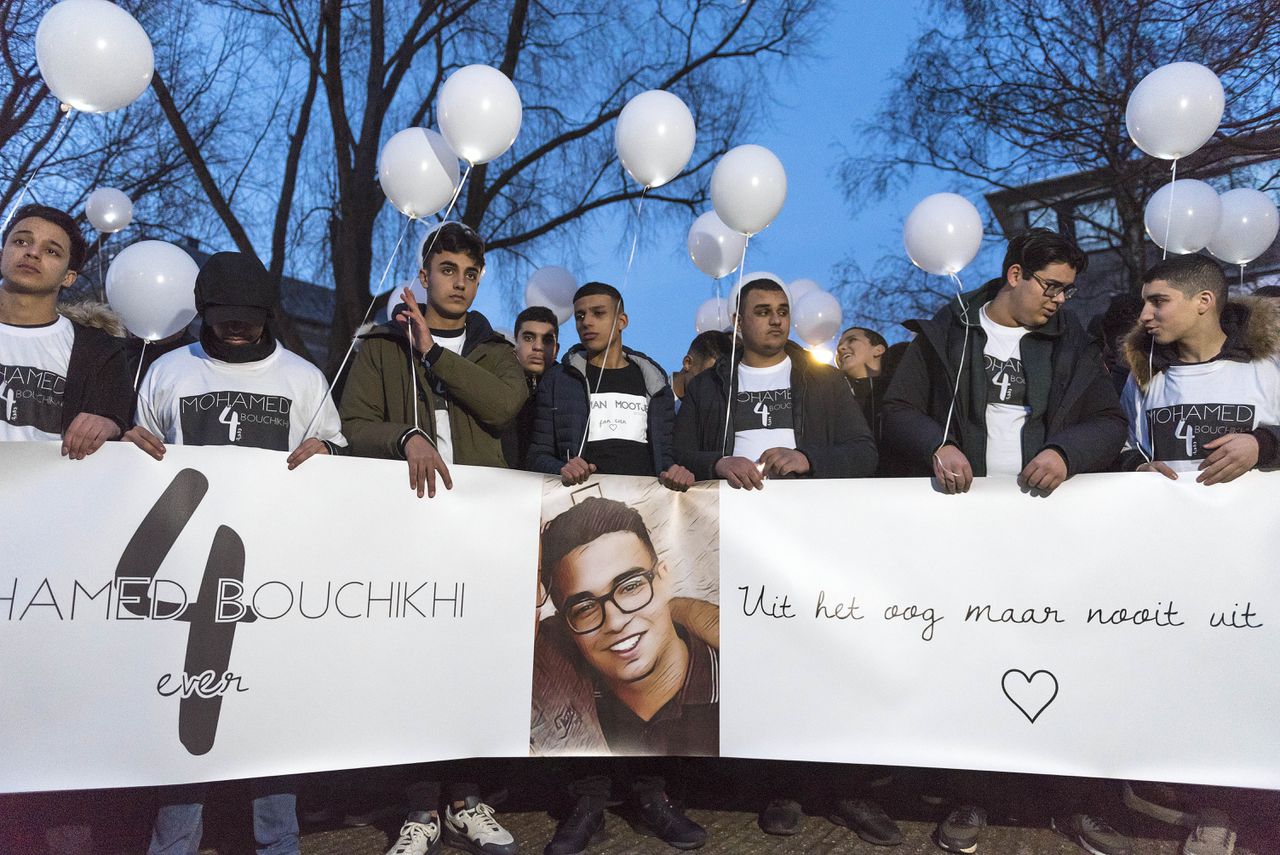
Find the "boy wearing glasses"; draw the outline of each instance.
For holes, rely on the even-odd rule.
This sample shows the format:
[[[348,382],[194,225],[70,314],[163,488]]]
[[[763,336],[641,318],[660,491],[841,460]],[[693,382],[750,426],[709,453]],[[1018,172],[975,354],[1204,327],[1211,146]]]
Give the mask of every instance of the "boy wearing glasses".
[[[1121,449],[1126,431],[1124,415],[1097,346],[1078,323],[1065,317],[1061,310],[1088,258],[1070,239],[1046,229],[1031,229],[1009,241],[1000,278],[954,298],[930,320],[908,322],[918,333],[897,369],[884,400],[883,442],[917,475],[931,473],[945,494],[967,492],[975,476],[1015,476],[1024,491],[1047,496],[1073,474],[1109,469]],[[1105,822],[1079,809],[1088,797],[1088,786],[1058,793],[1060,805],[1070,808],[1054,826],[1090,851],[1107,855],[1129,855],[1132,845]],[[948,852],[975,852],[987,815],[981,807],[963,803],[944,818],[935,831],[935,843]],[[970,784],[961,776],[955,789],[966,790]]]
[[[1075,289],[1075,279],[1087,266],[1087,257],[1069,238],[1045,229],[1032,229],[1010,240],[1000,277],[953,299],[931,319],[908,322],[918,333],[897,370],[883,403],[883,438],[888,449],[918,475],[931,474],[945,494],[967,492],[975,476],[1016,475],[1023,490],[1046,496],[1075,473],[1105,470],[1114,462],[1125,438],[1125,418],[1114,389],[1103,367],[1097,346],[1081,326],[1060,311]]]
[[[590,496],[550,521],[542,532],[539,577],[558,613],[541,624],[538,644],[555,644],[581,662],[594,688],[595,713],[608,750],[614,754],[717,755],[719,723],[719,651],[678,624],[672,614],[672,585],[666,563],[660,560],[640,512],[618,501]],[[665,781],[655,775],[628,775],[636,822],[676,848],[695,849],[706,841],[705,829],[683,815],[665,796]],[[576,780],[570,790],[578,799],[573,811],[562,822],[546,851],[550,855],[584,851],[592,836],[603,827],[603,811],[610,794],[611,779],[604,775]]]

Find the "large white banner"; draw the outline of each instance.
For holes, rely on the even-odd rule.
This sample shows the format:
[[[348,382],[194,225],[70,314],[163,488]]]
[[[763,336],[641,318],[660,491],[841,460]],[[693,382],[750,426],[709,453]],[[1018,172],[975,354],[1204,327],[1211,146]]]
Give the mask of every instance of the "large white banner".
[[[977,479],[968,495],[943,496],[919,480],[769,483],[762,495],[726,490],[720,495],[724,661],[721,743],[724,755],[998,770],[1280,788],[1280,635],[1280,529],[1274,522],[1279,476],[1250,473],[1235,483],[1205,488],[1187,474],[1175,483],[1152,473],[1076,477],[1047,499],[1023,495],[1011,479]]]
[[[572,490],[528,473],[456,467],[454,490],[417,500],[401,462],[317,457],[290,473],[282,453],[173,447],[161,464],[117,443],[78,463],[59,458],[57,444],[0,443],[0,792],[160,784],[481,756],[657,751],[1122,777],[1280,788],[1278,638],[1280,531],[1271,522],[1279,476],[1256,473],[1215,488],[1139,475],[1077,477],[1049,499],[1032,498],[995,479],[979,479],[967,496],[941,496],[924,480],[770,482],[761,493],[704,485],[687,494],[668,493],[648,479],[600,478]],[[660,666],[653,693],[638,692],[652,661]],[[542,576],[539,557],[564,555]]]
[[[163,463],[152,461],[130,445],[110,444],[85,461],[60,460],[56,443],[0,443],[0,759],[0,791],[158,784],[473,756],[509,756],[527,753],[541,477],[482,469],[459,469],[453,489],[421,501],[409,490],[404,463],[318,457],[289,472],[281,453],[233,448],[170,448]]]

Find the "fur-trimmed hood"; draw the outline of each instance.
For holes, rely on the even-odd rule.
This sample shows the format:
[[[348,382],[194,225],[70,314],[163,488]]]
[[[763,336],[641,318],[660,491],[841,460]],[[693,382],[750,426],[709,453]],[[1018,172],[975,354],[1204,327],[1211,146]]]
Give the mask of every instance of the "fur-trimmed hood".
[[[127,336],[127,331],[123,321],[107,304],[89,300],[58,304],[57,312],[74,323],[82,326],[99,329],[114,337],[123,338]]]
[[[1242,362],[1251,362],[1280,354],[1280,311],[1268,298],[1254,297],[1238,297],[1230,300],[1222,312],[1221,325],[1227,337],[1219,358]],[[1124,355],[1138,387],[1145,390],[1154,375],[1176,362],[1176,345],[1152,345],[1152,338],[1139,322],[1127,335],[1124,342]]]
[[[1222,311],[1222,332],[1226,333],[1226,340],[1219,358],[1236,362],[1252,362],[1280,354],[1280,311],[1267,297],[1234,297]],[[1124,357],[1140,389],[1146,389],[1153,376],[1178,361],[1178,349],[1172,344],[1158,344],[1152,349],[1151,337],[1139,322],[1124,338]]]

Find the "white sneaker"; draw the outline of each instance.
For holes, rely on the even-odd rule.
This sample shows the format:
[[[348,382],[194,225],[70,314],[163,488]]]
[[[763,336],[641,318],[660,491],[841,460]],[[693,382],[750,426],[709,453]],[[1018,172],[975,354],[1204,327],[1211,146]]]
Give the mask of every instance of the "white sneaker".
[[[434,811],[411,813],[402,826],[399,837],[385,855],[429,855],[437,850],[441,835],[441,827],[438,814]]]
[[[474,796],[466,798],[464,807],[455,811],[451,805],[445,810],[444,829],[446,841],[449,845],[482,855],[515,855],[519,847],[513,837],[494,817],[494,809]]]
[[[1228,816],[1220,811],[1207,809],[1200,814],[1197,826],[1184,844],[1182,851],[1183,855],[1233,855],[1235,848],[1237,835],[1233,824]]]

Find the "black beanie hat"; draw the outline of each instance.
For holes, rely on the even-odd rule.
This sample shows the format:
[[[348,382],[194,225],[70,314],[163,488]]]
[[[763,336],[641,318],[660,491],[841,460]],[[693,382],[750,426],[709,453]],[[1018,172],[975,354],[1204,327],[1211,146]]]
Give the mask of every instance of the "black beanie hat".
[[[265,323],[276,300],[275,290],[269,273],[255,256],[237,252],[219,252],[208,259],[198,274],[195,285],[195,304],[205,323],[214,324],[231,320],[238,320],[250,323]]]

